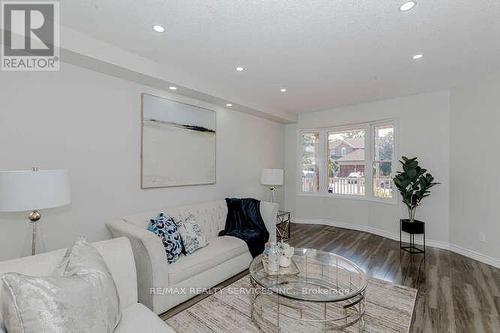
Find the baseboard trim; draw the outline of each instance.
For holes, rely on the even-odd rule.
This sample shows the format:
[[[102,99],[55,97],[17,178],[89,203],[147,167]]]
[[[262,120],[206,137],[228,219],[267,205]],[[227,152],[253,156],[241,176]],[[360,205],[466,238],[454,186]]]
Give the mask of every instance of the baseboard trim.
[[[473,250],[471,250],[455,244],[450,244],[449,246],[449,250],[451,251],[462,255],[473,259],[479,261],[497,268],[500,268],[500,259],[496,259],[490,256],[486,255],[483,254]]]
[[[295,223],[310,224],[318,224],[366,232],[394,240],[399,241],[399,234],[381,229],[368,226],[340,222],[328,219],[315,219],[295,218]],[[480,253],[476,251],[465,248],[452,243],[429,239],[426,239],[426,246],[428,246],[448,250],[453,252],[470,258],[492,266],[500,269],[500,260]],[[422,245],[421,239],[415,239],[416,244]]]

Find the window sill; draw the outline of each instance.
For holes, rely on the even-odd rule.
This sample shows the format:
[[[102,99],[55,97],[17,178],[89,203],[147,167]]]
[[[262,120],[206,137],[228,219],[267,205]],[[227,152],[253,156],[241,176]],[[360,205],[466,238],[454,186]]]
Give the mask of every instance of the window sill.
[[[323,198],[340,199],[345,200],[366,201],[389,205],[397,205],[398,203],[395,198],[389,199],[383,200],[385,199],[372,198],[364,196],[344,195],[333,194],[325,193],[306,193],[300,192],[296,194],[299,197],[316,197]]]

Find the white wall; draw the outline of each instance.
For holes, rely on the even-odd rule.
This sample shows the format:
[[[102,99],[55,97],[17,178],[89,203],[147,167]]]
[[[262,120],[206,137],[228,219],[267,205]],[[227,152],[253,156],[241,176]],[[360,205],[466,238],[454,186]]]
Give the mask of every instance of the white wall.
[[[295,190],[297,129],[336,126],[391,118],[396,119],[399,126],[396,138],[399,156],[404,155],[411,157],[417,156],[422,165],[429,170],[442,185],[433,188],[431,197],[425,199],[417,211],[417,218],[426,222],[427,238],[431,244],[438,245],[447,244],[449,236],[449,109],[449,91],[444,91],[339,108],[331,110],[300,114],[297,126],[287,125],[285,132],[286,136],[285,162],[288,176],[285,198],[285,207],[295,208],[297,221],[333,224],[372,231],[380,234],[399,237],[399,218],[408,216],[403,203],[389,204],[369,201],[300,195],[296,195]]]
[[[62,63],[61,72],[43,73],[0,72],[0,170],[23,169],[38,166],[43,169],[64,168],[70,171],[72,190],[72,204],[68,207],[43,212],[42,224],[48,250],[68,246],[81,234],[93,241],[110,237],[104,225],[107,220],[138,211],[223,198],[227,196],[253,196],[262,198],[267,190],[259,184],[261,168],[283,168],[284,126],[268,120],[186,99],[180,99],[217,110],[217,184],[213,185],[144,190],[140,190],[140,92],[146,92],[166,97],[175,97],[169,93]],[[26,226],[26,213],[4,214],[0,213],[0,260],[19,256],[22,252]]]
[[[451,160],[450,164],[451,174],[450,236],[451,242],[460,247],[494,258],[500,263],[500,217],[498,208],[500,199],[500,179],[499,175],[500,159],[500,152],[498,147],[500,143],[500,77],[485,80],[451,89],[451,110],[450,114],[451,128]],[[481,232],[485,238],[481,241]]]

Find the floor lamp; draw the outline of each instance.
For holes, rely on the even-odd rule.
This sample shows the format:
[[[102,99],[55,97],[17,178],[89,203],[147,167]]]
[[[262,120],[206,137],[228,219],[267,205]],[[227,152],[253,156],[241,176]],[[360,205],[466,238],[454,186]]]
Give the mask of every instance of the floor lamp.
[[[282,169],[262,169],[261,178],[261,184],[269,186],[269,187],[271,194],[271,202],[275,203],[274,202],[275,198],[275,190],[277,186],[279,186],[283,185],[283,175],[284,173]]]
[[[31,225],[31,255],[36,254],[37,243],[39,242],[38,225],[41,218],[41,210],[64,206],[70,203],[70,194],[69,177],[66,170],[38,170],[38,167],[31,170],[15,171],[0,171],[0,212],[30,212],[28,218]]]

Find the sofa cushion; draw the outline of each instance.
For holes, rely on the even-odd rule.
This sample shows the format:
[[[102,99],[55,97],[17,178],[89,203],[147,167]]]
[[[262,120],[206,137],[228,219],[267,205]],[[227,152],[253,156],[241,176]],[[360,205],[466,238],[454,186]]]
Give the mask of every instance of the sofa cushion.
[[[100,253],[91,245],[84,241],[77,241],[73,247],[69,249],[59,265],[51,276],[45,277],[35,277],[13,272],[3,275],[2,306],[2,314],[5,321],[5,326],[9,332],[66,332],[70,331],[93,332],[113,332],[121,317],[118,292],[110,271]]]
[[[186,219],[182,220],[175,220],[179,230],[180,236],[181,234],[182,243],[185,254],[189,255],[201,248],[206,246],[208,243],[205,236],[203,232],[197,223],[193,215],[189,215]]]
[[[166,254],[168,263],[173,263],[178,260],[179,257],[182,252],[182,245],[181,236],[179,232],[178,228],[173,218],[167,216],[163,213],[159,213],[156,218],[151,218],[147,229],[155,234],[161,238]]]
[[[249,250],[245,242],[237,238],[230,236],[222,236],[214,239],[205,247],[198,250],[195,254],[188,256],[182,256],[176,263],[169,265],[169,285],[174,285],[187,279],[203,272],[242,254]]]
[[[137,293],[137,280],[136,267],[132,250],[129,240],[124,237],[103,241],[92,244],[104,258],[105,262],[111,273],[116,284],[120,299],[120,305],[122,309],[131,304],[135,304],[138,298]],[[56,269],[66,253],[66,249],[62,249],[44,253],[38,255],[19,258],[6,261],[0,262],[0,276],[9,272],[16,272],[27,275],[48,276]],[[3,298],[0,291],[0,300]],[[152,234],[153,237],[157,237]]]
[[[163,332],[168,333],[174,333],[176,332],[164,322],[155,314],[139,302],[124,309],[122,313],[122,318],[114,333],[135,333],[139,332],[144,333],[159,333]]]

